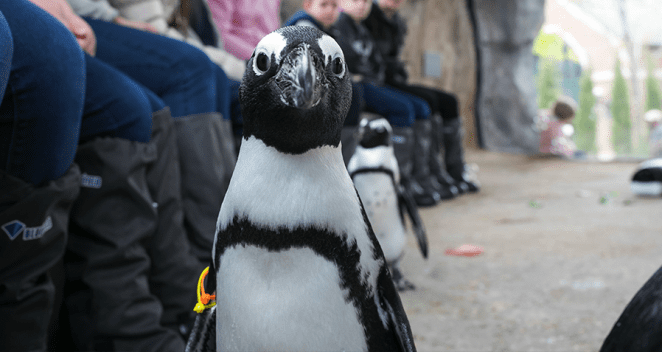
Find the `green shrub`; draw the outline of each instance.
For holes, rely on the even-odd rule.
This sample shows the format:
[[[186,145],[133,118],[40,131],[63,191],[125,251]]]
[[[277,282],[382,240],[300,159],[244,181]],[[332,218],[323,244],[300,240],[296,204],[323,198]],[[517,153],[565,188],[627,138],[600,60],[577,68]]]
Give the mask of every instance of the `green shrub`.
[[[557,67],[557,62],[551,59],[541,58],[540,60],[537,80],[538,96],[538,105],[540,109],[549,109],[551,106],[558,97],[560,93],[560,84],[561,78],[560,73]]]
[[[612,134],[615,151],[619,154],[628,154],[632,151],[631,134],[630,107],[630,101],[627,83],[622,74],[620,60],[616,59],[615,74],[612,90],[612,99],[611,110],[613,118]]]
[[[662,92],[661,94],[659,83],[653,74],[654,66],[650,56],[648,58],[648,67],[646,81],[645,80],[646,92],[645,107],[644,112],[654,109],[660,109],[662,105]]]
[[[596,122],[593,114],[593,110],[596,100],[593,94],[593,83],[591,79],[591,70],[585,70],[580,79],[579,107],[574,120],[573,125],[575,129],[574,139],[578,149],[589,152],[595,150],[595,144]]]

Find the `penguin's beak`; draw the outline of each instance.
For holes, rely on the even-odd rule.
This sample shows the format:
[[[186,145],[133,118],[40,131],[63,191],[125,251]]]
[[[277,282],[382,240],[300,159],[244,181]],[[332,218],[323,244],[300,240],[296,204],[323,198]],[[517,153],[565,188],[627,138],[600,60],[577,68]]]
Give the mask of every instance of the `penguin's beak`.
[[[280,90],[281,101],[289,106],[302,109],[307,109],[315,106],[320,102],[321,90],[318,74],[313,58],[307,46],[298,46],[286,56],[280,69],[275,78],[277,86]]]

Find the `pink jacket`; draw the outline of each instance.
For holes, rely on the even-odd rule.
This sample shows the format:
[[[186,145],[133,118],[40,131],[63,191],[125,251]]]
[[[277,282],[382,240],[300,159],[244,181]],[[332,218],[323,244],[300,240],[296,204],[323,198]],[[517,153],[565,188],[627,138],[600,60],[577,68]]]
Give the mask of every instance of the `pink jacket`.
[[[552,116],[547,112],[544,112],[538,116],[538,123],[541,129],[540,140],[540,145],[539,152],[546,154],[551,154],[568,157],[572,157],[576,148],[571,139],[564,135],[562,128],[566,123],[559,121],[556,117]]]
[[[207,0],[211,10],[213,19],[219,30],[224,46],[225,50],[238,58],[245,60],[249,59],[255,47],[264,36],[280,27],[280,23],[279,10],[280,0]]]

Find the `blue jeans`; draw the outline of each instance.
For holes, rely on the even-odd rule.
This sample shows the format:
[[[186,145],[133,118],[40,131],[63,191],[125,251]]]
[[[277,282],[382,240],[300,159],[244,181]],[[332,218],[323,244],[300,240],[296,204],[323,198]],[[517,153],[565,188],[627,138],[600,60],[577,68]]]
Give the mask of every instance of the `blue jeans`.
[[[4,13],[10,27],[14,44],[14,49],[8,83],[0,109],[0,167],[9,174],[35,185],[60,178],[72,164],[78,143],[102,136],[116,137],[141,142],[149,142],[151,132],[151,114],[155,107],[163,106],[155,96],[150,96],[143,87],[112,67],[89,55],[84,55],[70,31],[54,18],[28,1],[0,1],[0,10]]]
[[[10,29],[1,11],[0,13],[0,102],[2,101],[7,83],[8,83],[9,75],[13,53],[13,42]]]
[[[61,23],[33,4],[25,0],[0,1],[0,10],[4,14],[11,31],[14,47],[10,70],[3,101],[0,105],[0,168],[11,175],[35,185],[60,178],[71,166],[78,143],[86,84],[85,75],[85,63],[83,54],[73,35]]]
[[[411,127],[416,119],[427,119],[431,113],[430,107],[425,100],[408,93],[403,92],[394,88],[386,86],[378,86],[373,83],[361,83],[363,87],[365,103],[368,110],[383,116],[388,120],[390,124],[396,127]]]
[[[85,54],[86,63],[87,83],[85,95],[85,102],[80,137],[80,144],[98,137],[115,137],[140,142],[149,142],[151,137],[152,113],[165,107],[162,101],[151,92],[140,85],[121,72],[97,58]]]
[[[217,111],[223,113],[222,109],[227,109],[228,99],[227,78],[222,70],[208,58],[204,52],[186,43],[166,37],[126,27],[103,21],[86,18],[96,34],[98,43],[97,58],[124,73],[156,94],[171,110],[173,117],[177,117]]]

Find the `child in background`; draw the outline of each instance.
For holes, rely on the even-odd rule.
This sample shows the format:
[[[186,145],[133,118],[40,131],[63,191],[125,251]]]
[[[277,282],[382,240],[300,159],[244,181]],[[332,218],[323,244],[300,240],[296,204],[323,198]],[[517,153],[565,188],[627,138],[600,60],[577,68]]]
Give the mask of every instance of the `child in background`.
[[[302,5],[304,9],[298,11],[291,17],[287,20],[283,26],[300,25],[315,27],[333,36],[330,32],[332,26],[336,21],[340,14],[337,0],[304,0]]]
[[[539,125],[541,130],[540,143],[540,152],[544,154],[550,154],[570,158],[574,155],[576,148],[574,142],[570,139],[571,133],[564,133],[564,129],[568,131],[576,112],[577,105],[572,98],[565,96],[559,97],[549,112],[542,113],[539,118]]]

